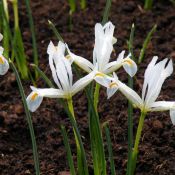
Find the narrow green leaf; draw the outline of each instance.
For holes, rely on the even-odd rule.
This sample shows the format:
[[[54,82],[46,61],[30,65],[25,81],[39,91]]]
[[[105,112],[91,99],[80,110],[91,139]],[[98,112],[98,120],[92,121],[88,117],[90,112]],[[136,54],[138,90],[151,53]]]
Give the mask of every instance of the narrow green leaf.
[[[110,0],[106,0],[106,4],[105,9],[103,15],[102,25],[104,25],[108,20],[109,15],[112,1]]]
[[[81,8],[83,11],[86,7],[86,0],[81,0],[80,3]]]
[[[74,129],[74,131],[77,137],[77,140],[80,146],[81,154],[81,159],[83,164],[83,168],[82,166],[84,173],[82,174],[88,175],[88,168],[85,152],[83,144],[81,138],[80,133],[79,133],[77,125],[75,121],[71,121],[73,120],[72,119],[74,120],[74,116],[72,114],[70,110],[68,110],[67,106],[64,100],[62,99],[58,99],[58,102],[61,103],[64,108],[64,109],[69,117],[69,118]],[[55,87],[49,79],[45,74],[44,72],[39,69],[36,65],[32,64],[32,68],[33,66],[38,72],[38,73],[43,79],[47,84],[49,87],[54,88],[55,88]],[[80,169],[81,171],[81,168]]]
[[[38,66],[34,64],[30,64],[38,73],[43,79],[47,84],[48,86],[54,88],[54,86],[52,82],[50,80],[44,73],[44,72],[40,70]]]
[[[127,175],[130,175],[131,169],[132,154],[133,142],[133,107],[130,101],[128,101],[128,154],[127,171]],[[131,59],[135,60],[134,54],[133,51],[133,44],[135,28],[134,24],[132,24],[129,40],[128,45],[129,52],[131,53]],[[128,75],[128,85],[132,90],[133,88],[133,78]]]
[[[146,49],[148,45],[151,40],[153,33],[156,31],[157,27],[157,26],[156,23],[147,35],[146,39],[145,39],[141,50],[140,53],[138,61],[138,64],[140,64],[143,60],[145,52]]]
[[[110,165],[111,169],[111,175],[116,175],[115,166],[115,165],[113,157],[112,145],[111,141],[109,128],[107,124],[107,123],[104,125],[106,137],[108,150],[109,156]]]
[[[75,0],[68,0],[70,8],[70,10],[71,14],[75,12],[76,8],[76,4]]]
[[[71,150],[68,140],[68,137],[64,126],[62,124],[61,127],[60,126],[61,130],[61,131],[63,138],[64,144],[66,149],[67,155],[67,157],[69,164],[71,175],[76,175],[76,174],[73,161]]]
[[[2,0],[4,1],[0,2],[1,4],[1,8],[0,12],[1,10],[2,20],[1,18],[2,22],[2,26],[3,40],[3,44],[4,50],[3,55],[7,58],[9,57],[9,53],[10,39],[8,27],[9,27],[9,18],[8,7],[7,2],[6,0]]]
[[[48,21],[49,25],[52,30],[57,38],[59,40],[63,42],[64,42],[63,38],[61,36],[53,23],[49,20]]]
[[[144,4],[144,8],[145,10],[149,10],[152,9],[153,1],[154,0],[145,0]]]
[[[38,65],[38,53],[37,46],[36,37],[34,23],[32,15],[32,12],[30,6],[30,0],[25,0],[27,10],[28,14],[29,21],[31,33],[32,35],[32,41],[33,53],[33,57],[35,65]],[[36,70],[35,72],[35,78],[37,78],[37,75],[38,77]]]
[[[21,76],[24,79],[28,79],[28,74],[29,70],[28,70],[26,57],[24,49],[24,45],[23,43],[22,36],[19,25],[19,21],[18,6],[18,0],[13,0],[12,3],[13,3],[14,19],[14,34],[13,43],[12,58],[15,57],[18,68],[19,72],[20,70]]]
[[[9,58],[9,62],[10,66],[15,74],[17,81],[21,97],[22,97],[22,101],[24,106],[25,111],[28,125],[30,132],[30,134],[32,142],[32,148],[33,152],[34,162],[35,167],[36,175],[40,175],[39,160],[38,156],[37,147],[35,135],[32,121],[32,118],[28,109],[27,105],[26,98],[23,87],[21,82],[20,77],[17,70],[16,69],[16,68],[12,61]]]

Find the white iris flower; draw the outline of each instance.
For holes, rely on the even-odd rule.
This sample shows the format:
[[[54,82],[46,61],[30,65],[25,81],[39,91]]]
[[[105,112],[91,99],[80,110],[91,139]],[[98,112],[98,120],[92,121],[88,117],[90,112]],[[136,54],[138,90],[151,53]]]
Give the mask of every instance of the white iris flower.
[[[4,51],[3,47],[0,46],[0,75],[2,75],[6,74],[7,70],[8,72],[9,67],[9,63],[8,62],[3,55],[3,51]],[[0,36],[0,42],[3,38],[3,36],[1,33]]]
[[[76,82],[73,85],[73,77],[71,65],[68,59],[66,59],[64,55],[65,53],[65,44],[60,41],[57,48],[56,49],[52,43],[49,44],[47,52],[48,52],[49,56],[49,62],[52,73],[52,74],[54,81],[58,87],[58,89],[50,88],[41,89],[39,88],[31,87],[32,91],[27,98],[27,102],[29,110],[33,112],[39,107],[43,99],[43,97],[56,98],[62,98],[69,99],[74,95],[81,90],[86,86],[93,80],[94,76],[94,72],[92,72],[86,76],[80,79]]]
[[[154,56],[152,60],[148,66],[145,72],[144,78],[144,82],[142,92],[142,98],[133,90],[126,85],[120,81],[119,81],[117,76],[114,72],[114,77],[108,77],[108,82],[111,82],[107,84],[102,84],[107,87],[107,94],[109,99],[117,90],[119,90],[132,102],[134,106],[140,108],[141,112],[158,111],[163,111],[170,110],[170,116],[173,124],[175,124],[175,102],[165,101],[156,101],[156,98],[157,99],[165,79],[171,75],[173,71],[173,65],[172,60],[166,58],[158,63],[156,63],[158,58],[157,56]]]
[[[95,44],[93,52],[93,65],[91,62],[84,58],[76,55],[71,52],[67,47],[69,55],[69,59],[76,64],[85,71],[89,73],[90,72],[97,68],[98,73],[96,74],[100,76],[100,78],[104,78],[103,74],[109,74],[115,71],[121,67],[122,66],[123,66],[126,72],[132,77],[134,76],[137,71],[137,66],[134,61],[131,59],[129,54],[125,59],[124,57],[125,51],[122,51],[119,55],[116,61],[110,62],[109,63],[110,58],[113,48],[113,44],[116,43],[117,39],[113,37],[115,27],[110,21],[103,26],[99,23],[98,22],[95,26]]]

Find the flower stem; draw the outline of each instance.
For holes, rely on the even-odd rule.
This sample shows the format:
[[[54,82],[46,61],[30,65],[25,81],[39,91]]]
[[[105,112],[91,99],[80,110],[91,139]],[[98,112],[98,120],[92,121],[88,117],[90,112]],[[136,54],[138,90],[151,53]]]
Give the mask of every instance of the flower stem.
[[[132,158],[131,167],[132,167],[131,171],[131,175],[133,175],[136,167],[136,163],[138,154],[138,148],[140,140],[143,127],[144,123],[145,115],[146,117],[146,112],[143,112],[142,110],[141,114],[138,127],[137,130],[135,142],[134,147],[132,154]]]
[[[97,114],[97,109],[99,100],[99,96],[100,84],[96,83],[94,95],[94,107]]]
[[[83,168],[84,170],[83,163],[83,159],[82,161],[83,156],[82,158],[82,153],[78,139],[77,135],[75,131],[75,129],[73,129],[74,134],[76,143],[77,150],[77,154],[78,168],[78,173],[79,175],[83,173],[84,172]],[[68,106],[68,108],[70,112],[73,117],[75,122],[76,122],[74,111],[73,103],[72,98],[70,98],[67,100]]]

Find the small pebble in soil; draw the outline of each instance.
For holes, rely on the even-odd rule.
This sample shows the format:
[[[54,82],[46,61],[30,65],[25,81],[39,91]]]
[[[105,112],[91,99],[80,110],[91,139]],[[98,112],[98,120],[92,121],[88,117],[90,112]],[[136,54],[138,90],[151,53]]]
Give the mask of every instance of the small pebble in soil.
[[[14,107],[14,112],[17,114],[22,114],[24,111],[23,106],[20,104],[16,104]]]
[[[153,127],[156,129],[162,129],[163,127],[163,125],[161,121],[157,120],[156,120],[154,121],[153,122]]]
[[[5,119],[7,116],[7,112],[3,111],[0,111],[0,125],[2,125],[3,124]]]

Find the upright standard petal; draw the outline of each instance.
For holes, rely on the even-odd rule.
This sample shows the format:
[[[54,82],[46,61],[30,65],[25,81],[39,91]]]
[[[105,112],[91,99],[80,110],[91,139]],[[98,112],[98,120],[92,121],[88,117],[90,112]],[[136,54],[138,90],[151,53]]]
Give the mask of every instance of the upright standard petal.
[[[56,65],[56,70],[58,79],[62,87],[62,90],[68,92],[71,90],[72,84],[72,80],[73,78],[71,65],[67,59],[63,58],[59,59],[57,64]]]
[[[145,96],[145,104],[148,105],[154,102],[157,98],[159,94],[163,84],[166,78],[170,76],[172,74],[173,70],[173,65],[172,60],[167,59],[163,59],[165,60],[161,61],[153,66],[148,75],[148,77],[146,77],[147,83],[147,92]]]
[[[5,72],[7,72],[9,68],[9,64],[7,60],[2,56],[4,55],[0,55],[0,75],[3,75],[7,73]]]
[[[114,25],[110,22],[109,22],[105,24],[103,28],[102,25],[98,23],[95,26],[95,44],[93,52],[93,64],[95,65],[97,62],[98,66],[98,70],[102,72],[105,66],[109,61],[111,53],[112,53],[113,47],[113,41]]]
[[[54,53],[55,53],[54,48],[55,47],[51,41],[48,47],[47,53],[49,54],[49,63],[52,74],[52,76],[54,80],[54,81],[59,88],[60,89],[62,89],[62,87],[58,78],[58,76],[56,70],[56,65],[55,60],[58,59],[53,57]]]

